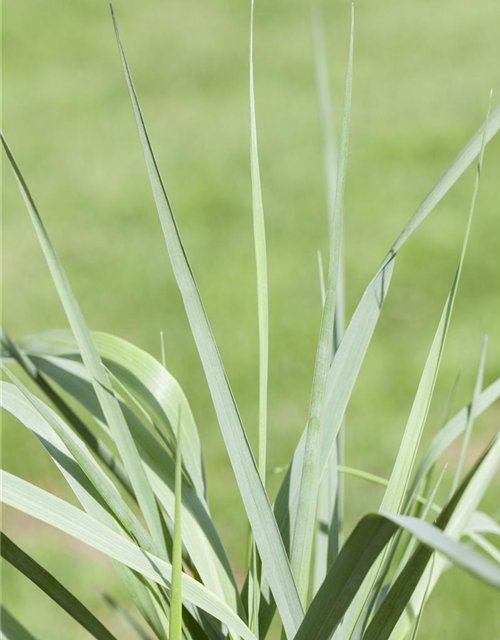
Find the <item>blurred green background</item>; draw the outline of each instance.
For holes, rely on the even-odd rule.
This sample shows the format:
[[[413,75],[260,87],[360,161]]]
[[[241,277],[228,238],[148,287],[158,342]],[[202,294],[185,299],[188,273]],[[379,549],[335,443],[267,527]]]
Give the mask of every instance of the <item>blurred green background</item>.
[[[3,128],[22,167],[91,328],[120,335],[159,356],[159,331],[164,330],[168,367],[183,385],[194,410],[205,451],[212,509],[232,559],[241,574],[246,530],[244,515],[202,371],[168,261],[141,154],[106,2],[5,1],[3,16]],[[248,60],[249,2],[214,0],[117,0],[115,5],[129,61],[177,219],[250,437],[255,442],[257,415],[257,327],[249,167]],[[359,0],[356,4],[355,61],[351,141],[345,213],[347,309],[351,314],[378,264],[422,198],[484,118],[490,87],[500,96],[500,5],[497,0],[426,0],[415,2]],[[255,32],[255,75],[261,169],[268,238],[271,340],[269,466],[286,465],[305,423],[320,316],[316,250],[326,251],[326,221],[320,133],[316,98],[309,2],[305,0],[257,2]],[[388,476],[458,258],[473,182],[472,168],[401,251],[392,287],[347,413],[347,464]],[[424,443],[435,433],[455,375],[461,371],[455,410],[470,400],[484,331],[491,332],[485,384],[500,376],[500,180],[500,142],[498,138],[487,149],[476,218],[446,351]],[[3,325],[13,336],[67,325],[11,173],[4,163],[3,222]],[[123,638],[128,637],[112,619],[93,587],[97,583],[120,595],[110,562],[45,526],[6,510],[4,528],[98,613]],[[459,570],[451,570],[437,588],[423,618],[422,639],[489,640],[499,636],[500,618],[499,595]],[[30,584],[7,568],[4,573],[4,602],[42,640],[83,639],[86,635]],[[45,453],[17,423],[3,416],[3,467],[69,499],[69,494]],[[351,3],[337,0],[324,4],[324,16],[333,103],[340,121]],[[356,481],[347,481],[347,509],[349,523],[379,502],[380,492]],[[499,404],[476,422],[469,463],[499,427]],[[498,477],[485,500],[485,509],[498,509],[500,484]],[[459,445],[446,457],[453,467],[459,456]]]

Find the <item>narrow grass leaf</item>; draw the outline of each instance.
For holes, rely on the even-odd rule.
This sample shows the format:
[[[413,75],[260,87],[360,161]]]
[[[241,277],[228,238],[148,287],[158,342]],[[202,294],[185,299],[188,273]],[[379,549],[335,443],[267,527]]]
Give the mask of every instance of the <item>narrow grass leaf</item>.
[[[436,184],[431,190],[405,227],[389,252],[388,258],[399,251],[399,250],[432,210],[461,176],[468,167],[480,153],[483,146],[488,144],[497,133],[500,128],[500,105],[486,119],[484,123],[454,159],[448,168]]]
[[[182,536],[182,451],[181,447],[182,437],[182,430],[180,424],[181,415],[179,415],[179,423],[177,431],[176,456],[175,477],[175,497],[174,530],[172,562],[172,578],[170,612],[169,640],[182,640]]]
[[[335,142],[334,121],[332,106],[330,96],[324,39],[324,30],[320,7],[316,4],[313,8],[312,22],[316,86],[322,135],[323,161],[323,166],[326,189],[326,196],[330,242],[332,238],[334,224],[333,220],[337,187],[338,157],[338,150]]]
[[[424,606],[422,605],[419,610],[415,620],[414,626],[410,640],[416,640],[419,631],[423,613]],[[431,570],[429,575],[429,579],[425,590],[424,599],[424,604],[427,599],[430,593],[431,583],[430,577],[431,577],[434,564],[435,556],[432,556],[431,563]]]
[[[336,444],[327,463],[327,470],[324,474],[320,483],[318,499],[317,528],[314,550],[314,566],[313,593],[317,590],[324,579],[327,570],[340,547],[343,515],[343,501],[344,487],[343,478],[337,468],[344,463],[344,437],[345,425],[343,421],[338,433]],[[316,84],[321,128],[323,153],[323,165],[330,244],[332,240],[333,220],[337,187],[338,153],[334,124],[333,110],[329,87],[327,58],[325,49],[323,20],[320,5],[314,4],[312,14],[312,23]],[[335,299],[335,313],[332,357],[336,354],[344,333],[345,311],[344,244],[343,224],[342,223],[337,284]],[[326,294],[321,254],[319,251],[318,256],[323,306]]]
[[[253,0],[251,4],[250,35],[249,78],[250,112],[250,147],[253,221],[255,252],[257,275],[258,320],[259,334],[259,429],[258,452],[258,466],[263,484],[265,484],[266,472],[267,424],[268,369],[269,365],[269,323],[267,262],[265,224],[258,153],[254,87],[253,56],[254,4]]]
[[[451,492],[453,494],[459,484],[463,469],[466,455],[471,435],[479,397],[483,388],[484,372],[488,340],[487,334],[484,335],[478,372],[477,376],[470,410],[466,426],[462,445],[459,460],[457,465]]]
[[[418,517],[422,520],[426,520],[428,515],[433,508],[436,508],[435,502],[436,496],[446,471],[447,465],[445,465],[442,470],[429,496],[424,498],[425,502],[422,510]],[[415,547],[415,539],[412,538],[406,546],[404,550],[404,553],[399,563],[396,575],[400,573],[409,560]],[[393,549],[395,555],[396,548]],[[416,503],[416,495],[414,499]]]
[[[348,59],[340,149],[336,194],[332,222],[329,264],[325,301],[321,323],[320,334],[316,358],[304,453],[296,518],[292,536],[291,561],[301,600],[305,603],[309,586],[312,552],[316,520],[317,499],[321,474],[321,470],[319,462],[321,443],[320,427],[325,395],[327,376],[331,361],[332,352],[335,312],[335,299],[338,280],[338,269],[340,258],[340,244],[347,165],[351,104],[354,33],[354,14],[352,12],[350,41]]]

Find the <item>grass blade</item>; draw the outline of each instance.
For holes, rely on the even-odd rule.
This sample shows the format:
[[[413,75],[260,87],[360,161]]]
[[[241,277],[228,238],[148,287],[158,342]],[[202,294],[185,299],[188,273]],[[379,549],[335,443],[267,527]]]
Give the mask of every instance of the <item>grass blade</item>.
[[[474,160],[481,153],[481,149],[491,141],[500,128],[500,105],[486,119],[484,123],[455,158],[440,179],[426,197],[409,221],[393,245],[389,253],[388,258],[399,251],[404,244],[432,210],[441,200]]]
[[[344,483],[342,475],[338,472],[338,466],[344,464],[344,438],[345,424],[341,423],[336,444],[327,463],[327,469],[320,483],[318,499],[317,529],[314,550],[314,569],[313,594],[319,588],[333,559],[337,554],[340,547],[343,515],[343,503]],[[333,228],[333,218],[337,188],[338,152],[334,128],[334,119],[329,87],[327,62],[324,39],[324,30],[320,5],[313,6],[312,19],[315,71],[323,150],[323,165],[325,184],[328,223],[330,242]],[[333,357],[338,349],[344,333],[345,311],[344,254],[343,224],[342,225],[337,287],[336,292],[333,349]],[[326,294],[321,254],[318,252],[319,269],[323,306]]]
[[[266,471],[267,419],[268,367],[269,354],[268,285],[265,223],[262,198],[258,152],[255,107],[253,61],[254,0],[252,0],[251,7],[250,50],[249,63],[250,125],[250,142],[253,223],[257,277],[258,318],[259,336],[259,429],[258,452],[258,466],[263,484],[265,485]]]
[[[220,425],[242,498],[255,538],[261,559],[288,636],[293,638],[303,615],[302,608],[280,534],[244,429],[197,286],[185,252],[152,149],[119,36],[118,26],[113,16],[118,45],[151,184],[174,274],[181,293],[191,328],[205,372]]]
[[[179,423],[177,431],[176,456],[175,479],[175,501],[174,532],[172,562],[172,578],[170,612],[169,640],[182,640],[182,588],[181,584],[182,576],[182,531],[181,527],[182,499],[182,455],[181,451],[182,431],[179,418]]]
[[[457,512],[461,512],[463,500],[467,501],[467,494],[471,492],[477,497],[476,486],[482,487],[500,462],[500,438],[497,438],[486,450],[441,513],[434,526],[421,520],[407,516],[380,513],[367,515],[360,521],[346,542],[327,575],[326,579],[307,612],[296,640],[328,640],[338,625],[368,573],[377,562],[379,555],[393,536],[399,529],[407,531],[423,543],[397,579],[395,584],[384,600],[373,620],[384,610],[383,617],[394,614],[394,606],[387,601],[392,596],[400,612],[393,616],[395,623],[404,609],[422,575],[434,549],[439,550],[455,563],[474,573],[481,564],[481,577],[498,587],[497,581],[500,576],[500,568],[495,566],[479,554],[469,555],[470,549],[464,545],[456,546],[456,541],[451,537],[442,533]],[[382,640],[382,636],[373,633],[362,640]],[[428,589],[426,581],[424,587]]]
[[[328,78],[324,40],[324,32],[320,7],[316,4],[313,9],[313,17],[312,21],[315,69],[317,93],[322,134],[323,156],[323,165],[325,180],[328,217],[329,235],[332,241],[334,224],[333,220],[337,187],[338,157],[338,151],[336,147],[334,129],[333,125],[334,121],[329,93]]]
[[[95,638],[99,640],[116,640],[115,636],[109,632],[99,620],[67,589],[51,574],[19,547],[4,533],[0,531],[0,552],[2,557],[41,589]]]
[[[340,258],[340,243],[347,163],[352,84],[354,13],[352,13],[351,27],[341,139],[341,146],[335,203],[332,221],[330,254],[325,301],[322,318],[314,374],[302,469],[296,519],[292,537],[291,561],[301,600],[305,603],[309,586],[312,551],[316,519],[317,500],[321,471],[319,463],[321,440],[320,425],[324,404],[327,376],[331,361],[335,312],[335,299],[338,280],[338,269]]]
[[[470,412],[465,430],[464,437],[461,449],[459,461],[457,466],[452,487],[452,494],[455,491],[460,481],[465,460],[465,456],[467,451],[474,422],[478,400],[482,390],[486,357],[488,338],[487,334],[484,335],[478,372],[474,389]]]
[[[269,313],[268,288],[266,237],[258,152],[254,82],[253,49],[254,17],[254,0],[251,1],[249,59],[249,94],[250,116],[250,154],[254,243],[256,264],[259,342],[259,413],[258,452],[257,459],[260,476],[264,487],[266,482],[267,448],[267,421],[269,350]],[[252,630],[258,635],[258,614],[260,594],[259,595],[258,561],[256,544],[252,541],[251,565],[249,569],[253,576],[249,612]]]

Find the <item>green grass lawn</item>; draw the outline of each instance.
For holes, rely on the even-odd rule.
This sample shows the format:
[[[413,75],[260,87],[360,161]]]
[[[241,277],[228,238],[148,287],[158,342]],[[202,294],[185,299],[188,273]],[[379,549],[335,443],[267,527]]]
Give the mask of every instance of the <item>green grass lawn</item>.
[[[188,394],[204,445],[212,509],[236,567],[243,565],[246,523],[203,374],[168,261],[138,141],[106,2],[6,1],[4,7],[3,128],[27,178],[90,326],[125,338],[159,356],[161,329],[165,334],[167,365]],[[257,328],[249,163],[248,56],[249,2],[183,0],[117,1],[115,7],[140,99],[176,215],[246,427],[253,442],[257,431]],[[500,6],[497,0],[425,0],[417,3],[360,1],[356,5],[354,82],[351,139],[345,213],[347,309],[350,314],[383,256],[428,190],[483,120],[491,87],[495,106],[500,98]],[[268,239],[271,344],[269,440],[269,467],[286,464],[305,424],[321,310],[316,251],[326,252],[326,221],[320,139],[308,1],[257,2],[255,32],[255,79],[262,182]],[[385,476],[391,469],[418,381],[457,263],[472,190],[473,170],[468,172],[401,252],[392,287],[347,414],[347,463]],[[437,389],[427,428],[426,442],[435,432],[457,371],[461,372],[455,409],[471,398],[484,330],[490,333],[485,384],[500,376],[500,180],[500,141],[488,145],[470,245]],[[3,325],[14,336],[67,325],[10,170],[4,165],[3,270]],[[441,582],[423,616],[422,639],[492,640],[500,627],[499,595],[456,569]],[[106,619],[110,616],[93,587],[98,583],[121,594],[109,562],[34,522],[6,510],[5,529]],[[41,640],[83,639],[86,635],[23,579],[5,569],[4,600]],[[3,468],[70,498],[49,458],[19,424],[3,416]],[[337,0],[324,8],[333,102],[340,121],[351,3]],[[347,483],[347,511],[350,521],[379,503],[380,493],[354,480]],[[498,404],[476,423],[469,463],[499,427]],[[498,508],[499,478],[485,499],[486,509]],[[458,446],[448,457],[451,468],[460,455]]]

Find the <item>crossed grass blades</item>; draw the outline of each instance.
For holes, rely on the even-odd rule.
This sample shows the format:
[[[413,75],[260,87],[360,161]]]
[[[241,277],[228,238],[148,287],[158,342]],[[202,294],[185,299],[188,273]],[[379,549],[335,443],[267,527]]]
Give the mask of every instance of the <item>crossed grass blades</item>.
[[[259,321],[259,438],[257,455],[251,450],[154,155],[112,10],[118,48],[165,241],[251,529],[246,580],[241,591],[210,514],[201,447],[194,418],[182,389],[165,367],[148,354],[115,336],[90,332],[22,173],[2,133],[3,147],[14,172],[70,326],[71,331],[52,331],[15,340],[2,331],[2,407],[33,433],[65,477],[82,508],[78,508],[2,470],[2,502],[51,525],[112,558],[135,606],[129,612],[108,593],[101,593],[120,620],[136,638],[180,639],[265,638],[276,615],[288,640],[413,639],[417,634],[423,610],[441,575],[452,562],[500,589],[500,555],[485,534],[500,534],[500,524],[477,508],[500,462],[500,438],[498,434],[469,471],[463,469],[474,420],[500,397],[500,379],[483,389],[487,339],[482,349],[471,403],[443,425],[416,466],[417,455],[439,369],[467,247],[476,202],[485,147],[500,128],[500,107],[490,114],[427,195],[392,246],[365,291],[344,332],[342,222],[347,163],[353,69],[354,23],[352,19],[341,134],[338,152],[333,138],[320,15],[313,16],[316,68],[323,133],[330,247],[325,278],[320,265],[323,306],[308,420],[273,506],[266,491],[268,340],[268,297],[264,210],[260,182],[253,82],[253,2],[250,39],[250,152]],[[399,250],[469,166],[477,160],[477,170],[462,249],[402,439],[396,461],[388,480],[346,466],[343,457],[344,414],[391,282]],[[37,585],[97,639],[112,640],[112,633],[58,580],[2,533],[1,556]],[[350,533],[343,530],[344,474],[386,487],[380,509],[363,517]],[[434,478],[441,454],[463,434],[463,445],[449,501],[441,506],[434,501],[443,473]],[[8,640],[31,638],[28,621],[19,621],[2,607],[2,632]],[[19,371],[30,381],[27,387],[17,376]],[[84,410],[75,413],[74,402]]]

